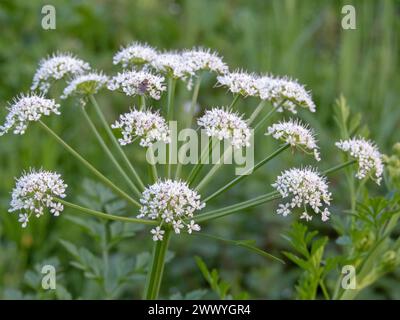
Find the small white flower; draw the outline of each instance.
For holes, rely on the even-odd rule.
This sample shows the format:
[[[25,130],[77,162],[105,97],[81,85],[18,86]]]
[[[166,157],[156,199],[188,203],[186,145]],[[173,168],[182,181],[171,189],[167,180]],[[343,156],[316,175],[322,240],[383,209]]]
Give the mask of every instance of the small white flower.
[[[106,85],[108,81],[108,77],[101,73],[92,72],[90,73],[76,76],[74,79],[69,82],[67,86],[64,90],[61,99],[65,99],[69,96],[73,94],[80,95],[88,95],[97,93],[98,91]]]
[[[312,112],[316,112],[316,107],[313,101],[310,93],[306,90],[304,86],[300,84],[295,80],[287,78],[277,78],[270,76],[266,76],[260,77],[256,80],[256,87],[258,91],[260,99],[271,101],[276,106],[280,105],[277,111],[281,112],[286,109],[293,113],[297,113],[296,107],[306,108]]]
[[[157,55],[156,57],[151,63],[152,67],[159,72],[171,77],[185,81],[187,84],[188,89],[190,89],[192,84],[192,78],[195,74],[194,66],[186,61],[180,53],[176,52],[167,52]]]
[[[150,231],[153,236],[152,237],[153,241],[161,241],[163,240],[163,236],[165,232],[165,231],[160,228],[160,226],[156,226],[158,227],[151,229],[151,231]]]
[[[110,91],[119,90],[123,91],[126,95],[130,96],[141,95],[145,95],[157,100],[159,100],[162,94],[166,89],[164,81],[166,79],[162,76],[156,75],[146,71],[133,71],[126,71],[119,73],[110,80],[107,87]]]
[[[258,90],[256,85],[257,83],[258,76],[241,71],[236,71],[234,72],[225,74],[217,77],[218,82],[217,85],[227,87],[229,91],[230,91],[234,94],[239,94],[243,96],[258,96]]]
[[[144,147],[150,147],[154,142],[161,141],[165,143],[170,143],[171,140],[170,135],[170,131],[164,118],[159,115],[158,111],[154,112],[150,110],[140,111],[134,109],[127,113],[120,115],[120,119],[111,126],[114,129],[121,129],[123,137],[119,139],[119,143],[123,146],[132,143],[137,137],[141,137],[140,145]]]
[[[8,108],[9,113],[8,114],[4,125],[0,126],[0,137],[12,129],[14,134],[24,134],[28,126],[29,122],[38,121],[43,116],[48,116],[52,113],[59,115],[60,113],[59,108],[61,106],[51,99],[47,99],[40,95],[30,94],[26,95],[21,95],[13,99]]]
[[[172,227],[177,235],[185,226],[189,234],[200,230],[200,226],[196,224],[193,219],[188,223],[185,221],[192,218],[195,212],[205,207],[205,204],[201,202],[199,194],[195,191],[190,189],[186,183],[181,181],[173,181],[174,180],[158,180],[155,184],[151,185],[144,190],[140,199],[141,207],[138,218],[147,218],[160,221],[160,225],[151,231],[154,241],[162,240],[163,231],[160,227],[165,224]]]
[[[280,122],[269,127],[266,135],[272,135],[275,139],[284,141],[289,144],[293,147],[297,147],[307,153],[310,152],[312,153],[317,161],[320,161],[319,153],[314,131],[307,126],[303,124],[298,120],[288,120],[290,121]]]
[[[190,234],[194,231],[200,231],[201,228],[200,227],[198,224],[196,224],[194,220],[191,220],[189,224],[187,225],[188,231],[189,235]]]
[[[228,67],[223,61],[221,57],[219,57],[217,53],[213,52],[209,49],[197,48],[193,48],[195,49],[184,51],[182,54],[183,59],[191,66],[193,71],[196,72],[204,70],[215,72],[219,74],[224,74],[228,72]]]
[[[9,212],[19,211],[19,221],[24,229],[29,221],[29,217],[33,214],[38,218],[43,215],[46,207],[54,216],[58,216],[64,209],[63,205],[55,200],[54,197],[63,198],[67,195],[65,193],[67,186],[59,174],[42,170],[36,171],[32,170],[29,172],[24,174],[16,180],[16,185],[12,192],[12,199],[10,203],[10,207]]]
[[[358,164],[358,171],[355,176],[360,180],[368,176],[370,177],[379,185],[381,181],[383,172],[383,166],[382,155],[379,151],[377,147],[372,141],[366,140],[361,137],[357,138],[354,138],[337,142],[335,144],[338,148],[350,154],[350,156],[356,159]]]
[[[145,43],[143,44],[138,42],[134,42],[129,45],[120,49],[113,57],[113,62],[115,65],[120,64],[125,68],[136,65],[144,65],[152,62],[156,58],[158,54],[156,50]]]
[[[250,142],[251,132],[249,127],[246,122],[240,116],[235,113],[221,109],[217,108],[213,108],[212,110],[207,110],[203,116],[197,120],[198,125],[206,130],[206,134],[211,137],[214,137],[220,140],[227,139],[231,144],[234,148],[238,149],[242,147],[246,147],[250,146]]]
[[[22,227],[22,228],[26,228],[27,225],[29,221],[29,217],[28,214],[24,213],[25,214],[19,214],[19,217],[18,222],[20,222]]]
[[[78,58],[69,53],[57,53],[45,59],[42,59],[39,63],[39,67],[36,72],[34,76],[32,85],[31,90],[35,90],[38,89],[44,93],[47,93],[53,80],[58,80],[63,79],[66,75],[71,76],[83,73],[91,69],[90,68],[89,64]]]
[[[331,198],[331,194],[328,189],[326,178],[320,175],[315,169],[309,168],[302,169],[294,168],[285,171],[280,175],[272,186],[280,193],[283,198],[291,197],[290,201],[280,204],[277,213],[286,216],[290,213],[293,208],[304,208],[304,211],[301,216],[301,219],[311,220],[312,216],[308,213],[307,208],[311,208],[316,213],[320,213],[322,222],[329,219],[330,214],[327,208],[321,208],[325,205],[329,206]]]

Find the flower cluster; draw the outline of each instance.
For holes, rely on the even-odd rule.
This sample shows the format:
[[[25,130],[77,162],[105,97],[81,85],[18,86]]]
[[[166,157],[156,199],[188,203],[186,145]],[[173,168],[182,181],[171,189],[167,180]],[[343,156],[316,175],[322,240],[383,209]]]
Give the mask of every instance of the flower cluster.
[[[0,136],[3,135],[13,128],[13,133],[23,135],[26,130],[30,121],[38,121],[43,115],[48,116],[52,113],[59,115],[60,113],[59,108],[61,106],[51,99],[47,99],[40,95],[30,94],[28,95],[22,95],[14,99],[8,108],[9,113],[7,115],[6,120],[4,125],[0,126]]]
[[[141,206],[139,218],[145,217],[154,220],[159,220],[161,224],[151,231],[154,241],[162,240],[165,231],[161,229],[163,225],[167,225],[172,226],[176,234],[180,233],[182,229],[186,227],[189,234],[193,231],[200,231],[200,226],[192,219],[195,211],[201,210],[206,205],[200,201],[200,196],[196,191],[192,190],[188,187],[187,183],[180,181],[164,180],[160,180],[145,189],[140,200]]]
[[[54,216],[58,216],[64,209],[61,203],[54,199],[54,197],[62,198],[66,197],[65,192],[67,186],[61,178],[60,174],[42,170],[36,171],[32,170],[16,180],[16,185],[12,192],[12,200],[11,200],[9,212],[20,211],[19,220],[22,224],[22,227],[26,227],[32,213],[38,218],[44,214],[45,208],[49,209]]]
[[[350,156],[356,159],[358,164],[358,171],[355,176],[359,179],[362,179],[368,176],[372,178],[379,185],[381,181],[383,172],[383,166],[382,155],[379,151],[376,145],[372,142],[360,137],[361,138],[354,138],[346,140],[341,140],[335,144],[338,148],[350,154]]]
[[[206,134],[211,137],[214,137],[220,140],[227,139],[236,150],[242,147],[246,147],[250,146],[251,131],[249,127],[246,122],[240,116],[235,113],[221,109],[217,108],[213,108],[212,110],[207,110],[203,116],[197,120],[198,125],[206,130]]]
[[[274,105],[278,107],[278,111],[281,112],[286,109],[293,113],[297,113],[296,108],[297,106],[305,108],[312,112],[316,112],[316,107],[309,92],[305,88],[305,87],[294,80],[286,78],[275,78],[271,76],[265,76],[257,79],[256,82],[256,86],[258,90],[259,97],[263,100],[271,101]]]
[[[272,185],[280,193],[283,198],[291,197],[290,201],[286,203],[280,204],[277,213],[286,216],[291,213],[291,209],[298,207],[303,207],[304,210],[301,216],[302,219],[311,220],[312,216],[307,212],[307,207],[309,207],[316,213],[320,213],[322,221],[326,221],[329,219],[330,213],[326,207],[323,209],[324,204],[329,206],[331,198],[331,194],[328,190],[328,186],[325,177],[323,177],[315,170],[311,168],[300,169],[296,168],[292,168],[283,172]]]
[[[218,81],[217,85],[227,87],[229,91],[230,91],[234,94],[239,94],[243,96],[258,96],[258,91],[256,83],[257,79],[257,75],[247,73],[242,71],[236,71],[234,72],[225,74],[217,77],[217,81]]]
[[[65,99],[69,96],[73,94],[80,95],[88,95],[97,93],[98,91],[106,85],[108,81],[108,77],[101,73],[91,72],[91,73],[79,75],[69,82],[67,86],[64,90],[61,99]]]
[[[135,71],[126,71],[119,73],[110,80],[107,86],[109,90],[122,90],[125,94],[129,96],[140,95],[146,95],[154,99],[158,100],[161,98],[161,94],[167,89],[164,83],[165,78],[163,76],[155,75],[149,72],[143,71]]]
[[[52,80],[58,80],[62,79],[66,76],[72,76],[84,73],[86,71],[90,70],[89,64],[76,57],[69,53],[64,53],[62,54],[56,54],[40,61],[39,66],[34,76],[32,85],[31,90],[35,90],[38,89],[44,93],[45,93],[49,90]]]
[[[192,64],[187,61],[183,56],[183,55],[177,52],[168,52],[157,55],[156,57],[151,63],[152,67],[159,72],[171,77],[185,81],[188,83],[188,88],[192,87],[191,86],[191,80],[195,73],[194,69]]]
[[[125,47],[121,48],[115,55],[113,58],[113,62],[115,65],[120,64],[125,68],[136,65],[144,65],[150,63],[155,59],[158,54],[156,50],[148,45],[137,42],[135,42]]]
[[[170,143],[170,131],[164,118],[160,116],[158,112],[152,112],[151,110],[139,111],[135,109],[127,113],[120,115],[119,121],[116,121],[111,127],[114,129],[121,129],[123,138],[118,139],[121,145],[126,145],[132,143],[136,138],[141,137],[140,145],[144,147],[150,147],[154,142],[161,141],[165,143]]]
[[[308,126],[303,124],[299,120],[291,121],[280,122],[268,127],[267,135],[272,135],[273,138],[284,141],[293,147],[297,147],[305,152],[309,151],[313,153],[316,160],[320,162],[320,155],[318,149],[317,142],[315,138],[315,133]]]
[[[191,67],[194,73],[203,70],[207,70],[221,74],[226,74],[228,71],[228,67],[223,61],[221,57],[220,58],[216,52],[212,52],[208,49],[199,48],[185,51],[181,54],[183,58]]]

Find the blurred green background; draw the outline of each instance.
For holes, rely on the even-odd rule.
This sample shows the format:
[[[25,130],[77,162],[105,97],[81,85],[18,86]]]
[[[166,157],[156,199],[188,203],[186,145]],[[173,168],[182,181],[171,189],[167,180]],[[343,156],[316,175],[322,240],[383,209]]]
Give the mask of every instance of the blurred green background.
[[[272,72],[277,75],[288,75],[297,79],[311,90],[317,106],[317,114],[303,112],[299,115],[316,129],[320,141],[323,160],[319,167],[326,168],[340,160],[332,144],[338,135],[332,116],[334,101],[342,92],[354,112],[361,112],[373,138],[384,152],[388,152],[393,143],[400,140],[400,74],[399,61],[400,1],[330,1],[292,0],[226,1],[206,0],[72,1],[0,0],[0,104],[5,107],[8,100],[19,93],[28,91],[39,60],[55,51],[71,51],[97,68],[111,74],[118,69],[112,65],[112,56],[120,47],[134,40],[143,41],[162,49],[179,49],[197,46],[209,47],[219,52],[232,69],[240,68],[260,73]],[[32,125],[23,137],[8,135],[0,138],[0,298],[18,297],[28,293],[35,297],[35,290],[27,284],[27,271],[53,256],[60,261],[62,277],[59,281],[76,298],[104,298],[101,294],[87,287],[81,273],[69,265],[71,257],[57,240],[64,239],[97,252],[93,240],[66,218],[34,220],[26,230],[21,230],[15,215],[6,212],[15,177],[30,166],[59,171],[70,186],[70,199],[77,198],[83,190],[84,177],[94,178],[36,126]],[[194,262],[193,255],[202,256],[208,265],[220,269],[221,276],[233,285],[233,292],[247,291],[251,298],[292,298],[296,271],[291,264],[282,265],[236,248],[201,237],[176,238],[170,246],[175,255],[167,267],[161,295],[166,298],[177,292],[185,293],[206,286]],[[212,223],[204,229],[208,232],[232,239],[255,239],[259,247],[277,254],[287,246],[281,236],[292,220],[277,216],[274,212],[275,205],[256,207],[243,215],[234,215]],[[112,178],[118,180],[84,123],[73,100],[63,101],[63,116],[47,120],[54,130]],[[270,183],[282,169],[295,164],[313,162],[302,156],[286,157],[271,163],[213,203],[211,207],[241,201],[270,190]],[[228,104],[232,99],[222,88],[213,88],[216,78],[208,77],[201,87],[199,101],[201,107]],[[101,93],[98,98],[110,122],[133,103],[129,99],[110,93]],[[151,248],[151,241],[146,232],[123,242],[112,253],[134,257],[138,253]],[[365,292],[365,297],[400,298],[400,287],[385,279],[379,286]],[[42,30],[41,25],[41,7],[50,3],[56,7],[56,30]],[[353,4],[356,9],[356,30],[342,30],[341,24],[343,4]],[[347,206],[341,186],[343,178],[339,175],[331,181],[334,192],[334,212],[338,214]],[[256,159],[276,148],[277,143],[260,136],[256,151]],[[140,298],[140,286],[132,282],[118,297],[123,298]],[[191,96],[180,84],[177,107],[181,107]],[[249,99],[241,102],[240,111],[248,114],[257,102]],[[133,147],[128,154],[134,162],[142,162],[143,154]],[[215,184],[221,185],[233,173],[226,170]],[[329,235],[332,230],[313,221],[314,227]],[[7,112],[2,106],[0,115],[3,120]]]

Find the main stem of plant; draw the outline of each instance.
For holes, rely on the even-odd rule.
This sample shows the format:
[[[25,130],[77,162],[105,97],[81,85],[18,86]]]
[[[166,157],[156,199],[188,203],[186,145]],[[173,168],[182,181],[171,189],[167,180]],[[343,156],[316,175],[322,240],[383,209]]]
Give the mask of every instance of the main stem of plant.
[[[144,299],[149,300],[154,300],[158,298],[159,293],[164,270],[165,263],[165,259],[171,235],[171,229],[166,229],[162,241],[156,241],[153,248],[152,261],[147,275],[145,291],[144,292]]]

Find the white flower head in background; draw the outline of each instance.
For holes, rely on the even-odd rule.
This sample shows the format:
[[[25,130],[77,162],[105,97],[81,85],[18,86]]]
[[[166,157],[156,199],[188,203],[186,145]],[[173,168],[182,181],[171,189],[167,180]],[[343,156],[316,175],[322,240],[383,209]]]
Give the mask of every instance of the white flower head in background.
[[[160,225],[151,230],[154,241],[162,241],[164,232],[161,228],[165,225],[171,226],[177,235],[185,228],[190,235],[194,231],[200,231],[200,227],[193,219],[194,213],[199,210],[205,207],[205,204],[201,202],[199,194],[195,191],[190,189],[186,183],[181,181],[173,181],[174,180],[158,180],[155,184],[151,185],[144,190],[140,199],[141,207],[138,218],[147,218],[160,221]]]
[[[115,76],[111,78],[107,86],[109,90],[115,91],[116,90],[120,90],[128,96],[133,96],[137,95],[146,96],[150,97],[156,100],[160,100],[162,93],[167,89],[164,82],[165,78],[162,76],[156,75],[146,71],[133,71],[126,71],[119,73]]]
[[[312,99],[311,93],[307,91],[304,86],[300,84],[295,80],[287,78],[277,78],[270,76],[264,76],[257,79],[256,86],[258,89],[260,99],[271,101],[275,106],[279,106],[277,111],[281,112],[285,109],[293,113],[297,113],[297,107],[301,107],[307,109],[312,112],[316,112],[316,107]]]
[[[245,120],[244,120],[236,113],[219,108],[214,108],[211,110],[207,110],[203,116],[197,120],[198,125],[206,130],[206,134],[210,137],[214,137],[220,140],[227,139],[235,149],[237,149],[250,146],[251,131]]]
[[[26,227],[30,217],[33,214],[38,218],[44,214],[44,210],[48,209],[53,216],[58,216],[64,209],[63,205],[54,198],[63,198],[67,195],[65,193],[67,186],[61,178],[60,174],[42,170],[37,171],[32,170],[24,174],[16,180],[16,185],[12,192],[12,199],[10,203],[10,207],[9,212],[20,212],[18,221],[22,223],[22,227]]]
[[[379,151],[377,147],[372,141],[366,140],[361,137],[357,138],[354,138],[337,142],[335,144],[338,148],[344,151],[349,153],[350,156],[357,160],[358,166],[358,170],[355,176],[360,180],[366,178],[367,176],[370,177],[379,185],[381,181],[384,167],[383,164],[382,155]]]
[[[115,54],[113,58],[113,62],[115,65],[120,64],[125,68],[136,66],[142,66],[151,63],[155,59],[158,54],[156,50],[147,44],[145,43],[134,42],[129,45],[125,47],[123,47]]]
[[[101,88],[105,87],[108,81],[108,77],[101,73],[93,72],[89,72],[91,73],[79,75],[72,79],[64,90],[61,99],[65,99],[71,95],[81,95],[85,96],[97,93]]]
[[[51,85],[52,81],[63,79],[67,76],[72,76],[76,75],[81,74],[90,70],[90,65],[82,60],[77,58],[69,53],[57,53],[47,58],[43,59],[39,62],[39,66],[34,76],[32,85],[30,90],[34,90],[38,89],[44,93],[47,93]]]
[[[21,135],[24,134],[28,126],[29,122],[40,120],[42,116],[48,116],[52,113],[59,115],[60,113],[59,109],[60,105],[56,103],[53,99],[49,99],[45,98],[41,95],[31,94],[21,95],[13,99],[8,108],[9,113],[8,114],[4,125],[0,126],[0,136],[3,135],[13,128],[13,134],[17,134]]]
[[[166,52],[158,55],[151,63],[152,67],[159,72],[175,79],[179,79],[187,82],[188,89],[190,89],[192,85],[192,78],[195,74],[195,71],[193,69],[193,65],[185,60],[182,54],[177,52]]]
[[[217,86],[223,86],[228,88],[228,90],[234,94],[239,94],[245,97],[250,96],[258,96],[258,90],[256,84],[258,77],[254,74],[250,74],[243,71],[236,71],[234,72],[228,73],[217,77]]]
[[[134,109],[129,112],[121,115],[120,116],[119,120],[114,123],[111,127],[114,129],[121,129],[123,138],[118,139],[122,146],[133,143],[137,138],[141,138],[140,145],[144,147],[150,147],[154,142],[161,141],[165,143],[170,143],[171,140],[170,135],[170,131],[164,118],[156,111],[147,110],[141,111]]]
[[[283,198],[291,197],[288,202],[279,204],[279,208],[276,213],[286,216],[291,213],[292,209],[298,207],[304,210],[300,218],[310,221],[312,218],[308,211],[310,207],[315,213],[320,214],[322,221],[326,221],[329,219],[330,213],[324,205],[330,205],[331,195],[328,189],[328,185],[325,177],[321,176],[315,169],[309,168],[293,168],[285,171],[280,175],[272,186],[280,193]]]
[[[271,125],[268,129],[266,135],[272,135],[273,138],[283,141],[287,143],[291,146],[299,149],[306,153],[312,153],[317,161],[320,161],[320,156],[314,131],[307,126],[303,124],[298,120],[291,120],[287,121],[281,122]]]
[[[193,71],[196,72],[204,70],[215,72],[218,74],[224,74],[228,72],[228,66],[224,63],[222,59],[217,53],[213,52],[209,49],[198,48],[194,48],[191,50],[187,50],[182,53],[183,59],[191,66]]]

